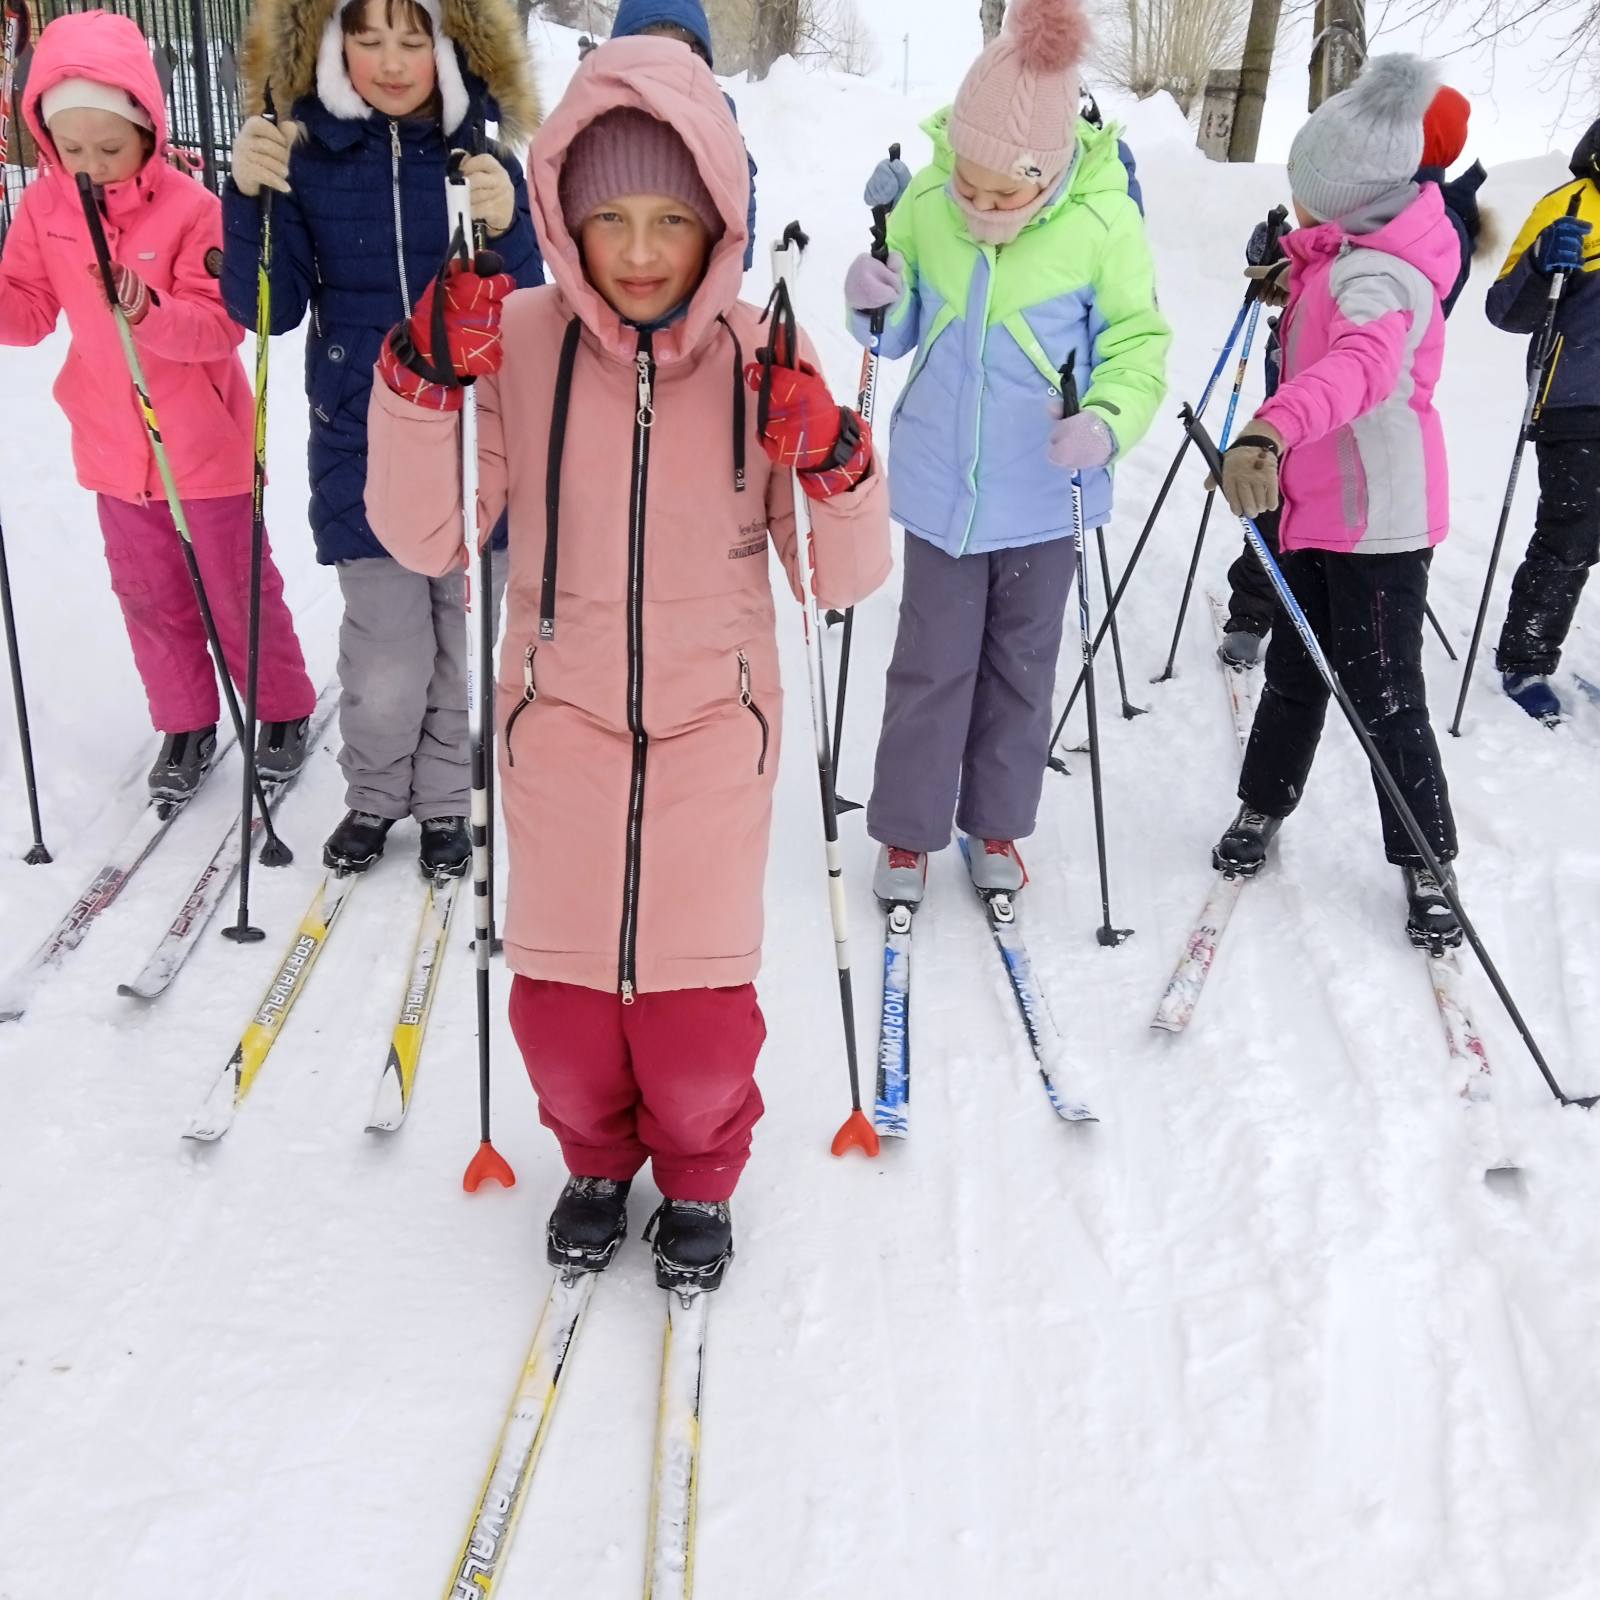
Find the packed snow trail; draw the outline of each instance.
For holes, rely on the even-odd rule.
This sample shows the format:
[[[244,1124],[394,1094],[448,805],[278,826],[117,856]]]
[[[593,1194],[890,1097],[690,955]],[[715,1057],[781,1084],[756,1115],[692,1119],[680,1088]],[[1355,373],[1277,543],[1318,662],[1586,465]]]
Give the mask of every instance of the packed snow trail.
[[[1101,950],[1086,761],[1049,780],[1024,903],[1030,953],[1099,1126],[1063,1128],[1030,1072],[1011,997],[955,859],[936,861],[916,934],[916,1134],[871,1162],[826,1154],[845,1103],[836,996],[797,628],[782,628],[790,748],[777,795],[766,972],[765,1118],[735,1207],[739,1255],[718,1298],[704,1400],[695,1593],[702,1600],[948,1600],[1003,1590],[1027,1600],[1091,1592],[1137,1600],[1592,1600],[1599,1550],[1600,1124],[1552,1104],[1469,964],[1466,979],[1527,1193],[1509,1204],[1483,1185],[1423,968],[1403,939],[1399,875],[1382,860],[1370,782],[1353,740],[1331,723],[1306,802],[1279,840],[1293,895],[1256,885],[1185,1036],[1147,1030],[1233,803],[1238,759],[1204,625],[1191,618],[1173,682],[1137,693],[1152,714],[1103,728],[1116,905],[1141,935],[1122,950]],[[239,950],[212,933],[161,1005],[134,1009],[114,993],[188,888],[237,799],[232,783],[196,801],[192,851],[172,837],[0,1044],[0,1596],[151,1600],[189,1589],[233,1600],[302,1600],[337,1570],[360,1597],[436,1593],[455,1555],[547,1287],[542,1227],[561,1177],[504,1024],[505,970],[496,965],[496,1138],[521,1177],[515,1191],[463,1195],[459,1172],[477,1140],[471,961],[446,963],[415,1103],[393,1137],[363,1133],[416,922],[415,830],[397,827],[227,1141],[201,1149],[178,1138],[319,880],[318,845],[343,808],[336,767],[318,760],[279,813],[297,864],[252,881],[263,945]],[[8,928],[41,930],[113,839],[153,742],[102,564],[91,501],[70,484],[64,423],[46,399],[61,336],[36,351],[6,351],[0,472],[54,867],[30,869],[9,726],[1,746],[0,893]],[[1583,724],[1548,734],[1485,683],[1445,755],[1460,819],[1468,901],[1572,1092],[1594,1091],[1597,742]],[[594,1300],[501,1594],[637,1600],[644,1576],[663,1303],[637,1235],[654,1197],[641,1179],[628,1241]],[[1171,404],[1120,475],[1110,554],[1119,569],[1236,307],[1244,234],[1283,192],[1282,170],[1205,166],[1168,104],[1133,108],[1165,303],[1177,326]],[[860,358],[821,296],[868,237],[859,189],[876,151],[896,139],[920,162],[923,100],[783,65],[765,87],[732,86],[762,173],[763,236],[798,215],[811,233],[812,330],[840,394],[852,392]],[[1435,565],[1434,606],[1460,645],[1471,622],[1520,398],[1521,346],[1481,320],[1487,260],[1452,322],[1444,388],[1459,528]],[[318,682],[332,669],[337,602],[303,531],[303,399],[292,340],[275,359],[270,527]],[[1159,670],[1203,492],[1187,470],[1126,601],[1124,641],[1132,683]],[[895,587],[859,608],[842,787],[865,799],[895,614]],[[878,1016],[870,846],[856,817],[843,825],[865,1062]],[[1484,201],[1509,219],[1562,175],[1556,160],[1496,171]],[[1600,652],[1581,612],[1569,668],[1600,679]],[[575,36],[552,30],[547,97],[571,68]],[[952,89],[973,27],[964,0],[950,22]],[[1199,585],[1218,585],[1235,550],[1213,536]],[[902,362],[882,371],[884,421],[906,373]],[[1455,677],[1429,648],[1436,707]]]

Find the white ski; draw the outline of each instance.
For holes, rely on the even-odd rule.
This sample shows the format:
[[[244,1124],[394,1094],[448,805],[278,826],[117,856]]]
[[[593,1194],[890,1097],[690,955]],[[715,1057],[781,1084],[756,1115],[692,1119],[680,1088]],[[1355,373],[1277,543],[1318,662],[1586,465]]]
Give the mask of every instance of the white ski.
[[[424,1041],[448,938],[451,917],[460,880],[448,877],[428,884],[403,997],[367,1131],[390,1132],[400,1128],[410,1107]]]
[[[1173,1033],[1182,1032],[1191,1021],[1206,981],[1214,963],[1222,936],[1226,929],[1246,879],[1217,872],[1205,903],[1187,940],[1184,952],[1168,984],[1151,1024],[1153,1028]]]
[[[679,1293],[669,1289],[652,1486],[649,1537],[644,1588],[644,1600],[690,1600],[693,1586],[701,1437],[701,1404],[710,1293]]]

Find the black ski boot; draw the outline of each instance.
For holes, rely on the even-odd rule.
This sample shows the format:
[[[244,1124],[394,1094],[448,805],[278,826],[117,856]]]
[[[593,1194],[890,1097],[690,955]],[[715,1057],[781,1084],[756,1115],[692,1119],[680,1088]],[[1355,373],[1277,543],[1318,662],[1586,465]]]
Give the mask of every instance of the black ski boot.
[[[255,762],[257,773],[263,784],[282,784],[297,776],[306,758],[310,718],[306,717],[292,721],[264,722],[258,728]]]
[[[1460,946],[1464,938],[1464,932],[1442,889],[1440,882],[1426,865],[1408,865],[1403,868],[1409,909],[1406,932],[1413,945],[1437,955]],[[1445,872],[1451,887],[1455,887],[1453,874],[1447,865]]]
[[[160,752],[147,777],[152,801],[183,804],[194,796],[216,759],[217,727],[213,724],[197,730],[166,735]]]
[[[1284,818],[1268,816],[1243,804],[1235,819],[1213,850],[1213,867],[1231,877],[1252,877],[1258,874],[1266,862],[1269,846],[1282,825]]]
[[[459,816],[426,819],[421,825],[421,841],[419,849],[419,866],[426,878],[459,878],[465,875],[471,865],[472,845],[467,819]]]
[[[383,853],[387,834],[394,824],[394,820],[351,809],[324,843],[323,863],[332,870],[347,873],[364,873]]]
[[[547,1258],[551,1266],[573,1273],[602,1271],[610,1262],[625,1237],[627,1229],[626,1203],[631,1181],[579,1176],[568,1179],[547,1223]]]
[[[727,1203],[674,1200],[664,1200],[645,1228],[645,1239],[653,1238],[656,1279],[659,1287],[682,1292],[710,1291],[719,1287],[733,1255],[731,1212]]]

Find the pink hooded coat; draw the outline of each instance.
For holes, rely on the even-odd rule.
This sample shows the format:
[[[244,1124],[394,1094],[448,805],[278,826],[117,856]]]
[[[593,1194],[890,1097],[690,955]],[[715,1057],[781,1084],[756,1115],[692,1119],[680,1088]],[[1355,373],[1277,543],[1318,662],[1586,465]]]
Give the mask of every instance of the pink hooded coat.
[[[0,257],[0,344],[33,345],[45,339],[65,311],[73,339],[53,393],[71,422],[75,471],[84,488],[133,503],[164,496],[112,314],[107,305],[75,181],[62,167],[38,111],[42,94],[65,78],[84,77],[125,89],[148,112],[155,126],[156,152],[133,179],[107,188],[102,215],[112,259],[136,272],[153,292],[152,305],[133,333],[180,492],[185,499],[209,499],[251,492],[253,472],[253,408],[251,390],[235,351],[244,336],[224,310],[209,255],[221,249],[221,203],[199,183],[168,166],[165,106],[147,42],[131,19],[101,12],[62,16],[42,31],[36,49],[22,109],[40,149],[41,176],[26,192]]]
[[[1460,247],[1437,185],[1427,184],[1403,210],[1372,231],[1352,232],[1347,218],[1292,232],[1283,242],[1292,265],[1290,297],[1280,331],[1284,354],[1282,386],[1257,414],[1284,435],[1282,547],[1313,548],[1353,554],[1392,554],[1428,548],[1441,542],[1449,530],[1448,468],[1442,422],[1432,402],[1446,346],[1442,303],[1460,270]]]
[[[756,438],[756,404],[739,371],[768,337],[757,309],[740,301],[749,172],[740,136],[712,75],[694,54],[673,41],[629,37],[591,54],[532,145],[530,171],[536,226],[556,286],[516,292],[505,305],[503,371],[479,383],[482,526],[509,506],[510,579],[498,691],[501,780],[512,871],[504,931],[508,961],[519,974],[620,993],[742,985],[759,969],[765,869],[782,714],[774,604],[767,555],[770,540],[795,584],[798,553],[791,474],[772,469]],[[642,394],[640,340],[588,283],[559,202],[559,175],[574,137],[615,107],[636,107],[669,124],[686,142],[727,227],[684,317],[652,337],[655,369]],[[366,503],[371,527],[400,562],[439,575],[459,565],[463,541],[457,417],[411,406],[380,382],[373,387]],[[823,605],[853,605],[884,581],[890,566],[886,482],[876,468],[852,493],[812,506],[815,588]],[[558,539],[550,540],[546,477],[554,437],[560,448]],[[564,429],[554,423],[564,344],[573,358]]]

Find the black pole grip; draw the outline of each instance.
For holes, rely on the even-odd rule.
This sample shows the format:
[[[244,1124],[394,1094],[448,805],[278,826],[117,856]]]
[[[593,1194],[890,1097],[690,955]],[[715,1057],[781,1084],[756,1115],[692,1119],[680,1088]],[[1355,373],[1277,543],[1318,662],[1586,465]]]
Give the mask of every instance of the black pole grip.
[[[118,300],[110,255],[94,192],[94,186],[88,174],[80,171],[75,180],[109,306],[116,307]]]
[[[1075,376],[1076,352],[1072,351],[1068,356],[1067,360],[1060,370],[1060,377],[1063,407],[1062,418],[1069,418],[1077,414],[1081,410],[1079,393]]]

